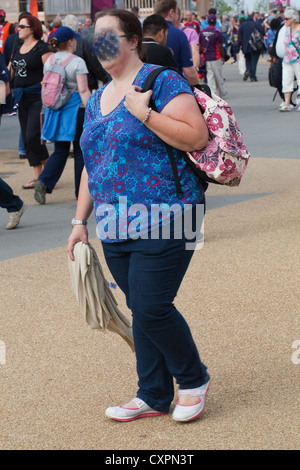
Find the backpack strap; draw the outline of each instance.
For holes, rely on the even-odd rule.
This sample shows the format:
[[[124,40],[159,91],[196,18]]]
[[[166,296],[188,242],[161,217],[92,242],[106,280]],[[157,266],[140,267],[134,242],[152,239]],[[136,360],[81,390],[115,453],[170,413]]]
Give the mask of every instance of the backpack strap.
[[[181,75],[176,68],[166,66],[162,66],[156,68],[150,72],[145,81],[142,92],[145,92],[151,89],[158,75],[164,71],[165,70],[171,70],[176,72],[180,75]]]
[[[171,166],[176,187],[177,196],[181,199],[183,198],[183,194],[177,168],[176,162],[174,157],[173,150],[171,146],[165,142],[163,142],[165,146],[169,159]],[[153,70],[147,77],[143,87],[142,92],[145,92],[152,89],[152,87],[158,75],[165,70],[172,70],[178,72],[175,68],[165,66],[159,67]],[[157,110],[154,100],[151,98],[149,103],[151,107],[154,111],[158,111]]]
[[[168,155],[172,170],[173,174],[174,181],[176,186],[176,191],[177,195],[181,200],[183,197],[183,193],[178,173],[178,169],[176,163],[173,152],[173,148],[168,144],[164,142],[165,147]],[[142,92],[145,92],[152,89],[155,80],[159,74],[165,70],[171,70],[176,72],[180,75],[186,80],[175,68],[165,66],[154,68],[147,77],[143,87]],[[210,87],[205,84],[198,84],[200,85],[195,85],[199,90],[205,93],[212,98]],[[151,97],[149,104],[154,111],[157,111],[155,103]],[[181,151],[183,157],[187,162],[185,152]],[[203,115],[204,110],[199,106]],[[192,92],[194,87],[191,86]]]
[[[63,62],[62,61],[60,65],[64,67],[68,64],[66,63],[69,63],[73,58],[77,57],[79,57],[73,54],[69,55]]]
[[[74,55],[75,54],[70,54],[64,61],[59,64],[60,65],[63,67],[65,67],[69,61],[78,56]],[[56,53],[52,53],[49,60],[51,66],[54,65],[55,59],[55,57]]]

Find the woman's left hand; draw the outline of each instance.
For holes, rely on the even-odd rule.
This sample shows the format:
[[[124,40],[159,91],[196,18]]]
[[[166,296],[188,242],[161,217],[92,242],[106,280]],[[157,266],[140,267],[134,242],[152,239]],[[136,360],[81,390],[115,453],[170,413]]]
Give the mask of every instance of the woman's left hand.
[[[141,88],[137,86],[132,85],[126,95],[126,98],[124,104],[127,110],[134,116],[142,122],[148,111],[149,106],[149,102],[152,95],[152,90],[146,91],[148,92],[141,93]]]

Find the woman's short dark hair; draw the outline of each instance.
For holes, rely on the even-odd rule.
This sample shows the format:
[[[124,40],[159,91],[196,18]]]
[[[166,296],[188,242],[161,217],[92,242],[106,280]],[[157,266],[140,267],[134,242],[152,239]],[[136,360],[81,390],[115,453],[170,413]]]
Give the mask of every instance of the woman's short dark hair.
[[[31,28],[33,32],[33,35],[35,39],[41,39],[43,35],[42,22],[41,24],[40,20],[29,13],[25,12],[26,13],[21,14],[19,18],[19,21],[24,18],[26,18],[28,22],[28,24]]]
[[[119,20],[120,27],[123,32],[128,40],[130,40],[137,36],[138,43],[137,46],[137,51],[139,56],[143,61],[144,55],[144,49],[142,44],[143,38],[142,26],[138,18],[134,14],[129,11],[121,9],[109,9],[96,13],[94,22],[96,23],[98,19],[106,16],[110,16],[118,18]]]

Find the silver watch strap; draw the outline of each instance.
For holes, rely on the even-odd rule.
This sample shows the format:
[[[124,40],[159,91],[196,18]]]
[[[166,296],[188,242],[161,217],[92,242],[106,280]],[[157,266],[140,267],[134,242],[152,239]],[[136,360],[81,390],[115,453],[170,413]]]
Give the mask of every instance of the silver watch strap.
[[[74,218],[73,218],[71,222],[72,226],[77,225],[87,225],[87,220],[78,220]]]

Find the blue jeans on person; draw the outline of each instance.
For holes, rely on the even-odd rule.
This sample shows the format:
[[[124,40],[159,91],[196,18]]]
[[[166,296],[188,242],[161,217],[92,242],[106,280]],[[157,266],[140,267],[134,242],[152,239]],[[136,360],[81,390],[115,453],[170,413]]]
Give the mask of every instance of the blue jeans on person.
[[[40,181],[46,186],[47,193],[51,193],[62,174],[66,164],[69,155],[70,145],[70,141],[56,141],[54,144],[54,151],[48,160],[41,174],[37,180]],[[74,168],[75,190],[75,196],[78,197],[81,175],[84,165],[83,155],[79,144],[81,135],[83,128],[84,115],[85,109],[83,108],[79,108],[77,118],[76,131],[75,138],[73,142],[74,154]]]
[[[186,241],[184,237],[180,239],[141,239],[110,243],[102,243],[104,255],[108,266],[115,280],[125,295],[128,307],[132,310],[134,340],[137,364],[137,371],[139,379],[137,397],[146,402],[149,406],[158,411],[167,413],[174,396],[173,378],[175,378],[181,389],[188,389],[203,386],[209,379],[206,367],[201,361],[187,322],[176,308],[173,302],[189,264],[193,254],[193,250],[186,250]]]
[[[8,213],[16,212],[20,210],[21,209],[23,205],[23,201],[18,196],[14,194],[12,189],[4,180],[0,178],[0,207],[4,208],[6,209]]]
[[[18,147],[19,155],[23,155],[26,156],[26,151],[23,140],[22,133],[23,132],[20,132],[19,139],[19,143]]]
[[[256,74],[257,64],[259,59],[260,53],[261,52],[256,52],[254,51],[250,53],[245,53],[246,71],[246,72],[250,74],[250,80],[257,80]]]

